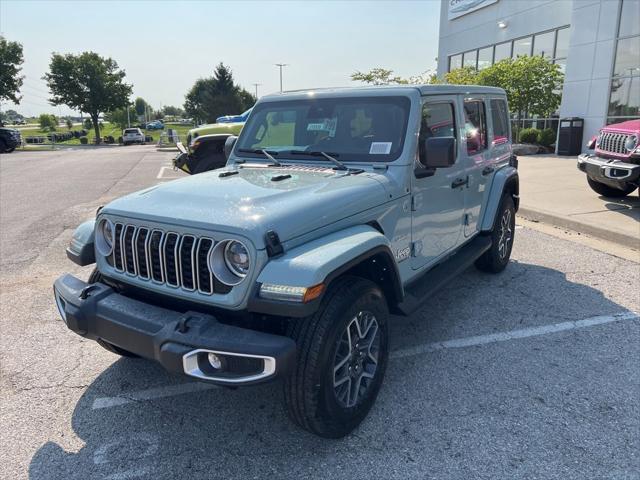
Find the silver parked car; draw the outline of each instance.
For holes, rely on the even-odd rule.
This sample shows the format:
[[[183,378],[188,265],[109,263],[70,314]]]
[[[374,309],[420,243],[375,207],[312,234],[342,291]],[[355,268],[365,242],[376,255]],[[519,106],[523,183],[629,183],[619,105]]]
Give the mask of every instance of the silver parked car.
[[[128,128],[123,130],[122,136],[123,140],[123,144],[126,146],[131,144],[136,143],[143,145],[145,142],[145,136],[140,128]]]

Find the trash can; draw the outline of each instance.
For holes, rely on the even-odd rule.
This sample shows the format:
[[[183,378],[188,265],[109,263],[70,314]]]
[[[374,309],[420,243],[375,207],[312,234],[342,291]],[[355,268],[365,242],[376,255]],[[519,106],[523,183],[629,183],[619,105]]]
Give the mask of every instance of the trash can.
[[[580,154],[582,150],[583,126],[584,122],[583,118],[575,117],[569,117],[560,119],[557,147],[557,154],[567,156],[575,156]]]

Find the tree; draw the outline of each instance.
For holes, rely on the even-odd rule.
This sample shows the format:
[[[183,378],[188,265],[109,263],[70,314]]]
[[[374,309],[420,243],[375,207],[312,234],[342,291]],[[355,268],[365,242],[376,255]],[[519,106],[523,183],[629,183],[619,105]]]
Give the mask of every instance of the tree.
[[[475,85],[479,83],[479,76],[478,72],[475,68],[471,67],[463,67],[461,68],[455,69],[449,72],[444,75],[444,83],[448,84],[461,85]]]
[[[93,52],[85,52],[79,55],[67,54],[53,54],[50,66],[50,72],[44,75],[52,95],[50,102],[53,106],[63,104],[90,115],[95,131],[96,143],[100,143],[100,131],[98,118],[101,113],[107,112],[127,105],[132,89],[131,85],[124,83],[125,72],[119,68],[116,62],[110,58],[104,58]]]
[[[505,59],[498,62],[478,74],[478,83],[483,85],[500,87],[506,91],[509,104],[511,110],[517,112],[518,125],[519,129],[523,115],[528,114],[548,117],[560,107],[563,75],[558,65],[541,56],[520,56],[515,59]]]
[[[10,101],[18,105],[20,101],[19,91],[23,83],[24,76],[19,74],[22,70],[23,56],[23,49],[22,45],[16,42],[7,41],[3,36],[0,36],[0,101]]]
[[[353,81],[360,81],[369,84],[377,85],[400,84],[421,85],[439,83],[435,73],[428,71],[426,71],[421,74],[405,78],[393,75],[394,71],[382,68],[374,68],[367,72],[363,72],[357,71],[350,76]]]
[[[127,109],[126,107],[115,109],[109,112],[105,113],[105,120],[110,123],[118,125],[120,129],[124,129],[129,126],[130,122],[136,122],[137,112],[134,106],[129,106],[129,115],[127,115]]]
[[[168,105],[163,107],[162,111],[164,115],[169,116],[181,117],[184,116],[184,110],[178,107]]]
[[[197,80],[186,96],[184,106],[188,115],[197,119],[210,123],[215,121],[217,117],[230,114],[238,114],[249,108],[256,102],[256,98],[247,91],[234,83],[231,69],[220,62],[216,67],[212,77]]]
[[[59,122],[55,116],[51,114],[46,114],[44,113],[39,116],[39,121],[40,129],[44,131],[55,131]]]
[[[139,117],[145,117],[148,109],[150,108],[148,103],[142,98],[141,97],[137,97],[134,102],[135,106],[136,115]]]
[[[69,131],[73,128],[73,123],[71,119],[69,118],[67,118],[65,123]]]

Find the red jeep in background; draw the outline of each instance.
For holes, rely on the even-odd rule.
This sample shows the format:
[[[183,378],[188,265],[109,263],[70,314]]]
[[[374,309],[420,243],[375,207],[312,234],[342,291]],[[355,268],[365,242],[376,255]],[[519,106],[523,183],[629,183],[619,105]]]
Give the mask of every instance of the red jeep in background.
[[[608,197],[623,197],[634,191],[640,185],[640,120],[631,120],[606,126],[601,129],[599,135],[591,139],[587,145],[589,149],[595,148],[595,154],[583,154],[578,157],[578,169],[586,173],[589,186],[600,195]]]

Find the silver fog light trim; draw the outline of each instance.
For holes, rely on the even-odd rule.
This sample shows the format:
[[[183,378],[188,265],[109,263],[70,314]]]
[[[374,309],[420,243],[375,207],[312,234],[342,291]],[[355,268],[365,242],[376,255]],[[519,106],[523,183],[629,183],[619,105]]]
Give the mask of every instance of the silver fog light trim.
[[[254,355],[204,349],[195,349],[183,355],[183,369],[185,374],[197,378],[207,380],[213,380],[222,383],[227,383],[232,384],[256,381],[274,375],[276,370],[276,362],[275,358],[268,356]],[[261,372],[249,375],[233,377],[214,375],[218,372],[205,372],[200,368],[199,359],[200,356],[205,356],[210,366],[212,358],[218,359],[225,356],[251,358],[252,359],[261,359],[263,362],[263,368]]]

